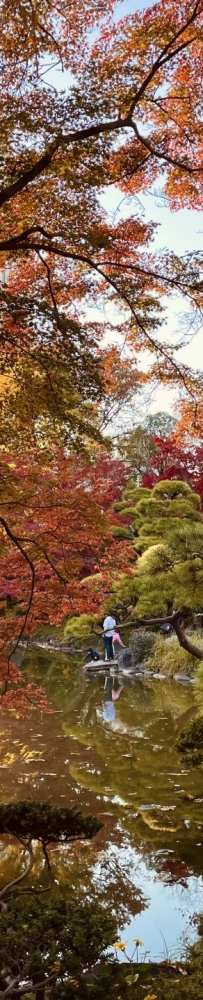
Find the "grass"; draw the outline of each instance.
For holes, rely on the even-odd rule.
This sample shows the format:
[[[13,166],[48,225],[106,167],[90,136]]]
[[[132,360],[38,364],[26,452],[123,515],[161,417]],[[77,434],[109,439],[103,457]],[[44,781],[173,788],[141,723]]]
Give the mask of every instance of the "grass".
[[[194,673],[198,666],[198,662],[197,658],[189,653],[179,645],[177,637],[175,635],[166,639],[159,635],[158,634],[154,648],[148,659],[147,667],[157,673],[165,673],[169,676],[173,677],[176,673],[183,672],[189,676]],[[199,647],[203,651],[203,637],[198,635],[198,639],[194,638],[194,633],[191,633],[191,638]],[[189,630],[187,630],[188,638],[190,634]]]

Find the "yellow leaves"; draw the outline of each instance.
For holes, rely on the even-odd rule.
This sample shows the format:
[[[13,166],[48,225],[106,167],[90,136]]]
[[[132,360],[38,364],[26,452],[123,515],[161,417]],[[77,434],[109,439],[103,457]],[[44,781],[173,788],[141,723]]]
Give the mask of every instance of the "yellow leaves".
[[[14,752],[10,751],[10,752],[8,751],[5,755],[4,759],[4,763],[2,764],[1,765],[2,768],[10,767],[15,763],[16,759],[16,755]]]
[[[19,386],[18,386],[15,378],[11,375],[0,375],[0,399],[4,400],[5,399],[10,395],[15,395],[19,390]]]
[[[157,1000],[157,995],[153,994],[149,994],[147,995],[142,999],[145,1000]]]
[[[141,939],[137,938],[133,940],[135,941],[134,942],[137,948],[138,947],[144,946],[144,942]]]

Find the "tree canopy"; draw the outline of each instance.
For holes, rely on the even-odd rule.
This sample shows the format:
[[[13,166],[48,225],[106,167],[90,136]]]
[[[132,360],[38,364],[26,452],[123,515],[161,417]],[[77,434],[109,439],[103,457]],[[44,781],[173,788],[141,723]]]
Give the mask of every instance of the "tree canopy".
[[[124,6],[120,17],[113,0],[85,0],[82,11],[79,2],[10,0],[1,5],[1,60],[3,85],[0,112],[0,206],[2,215],[0,292],[1,296],[0,344],[1,484],[1,599],[0,644],[2,659],[2,691],[8,693],[8,675],[12,684],[11,698],[18,680],[17,668],[11,665],[11,642],[36,628],[39,621],[57,624],[72,605],[72,613],[94,612],[96,600],[80,582],[88,573],[105,569],[106,591],[109,585],[108,542],[116,547],[111,549],[116,573],[132,562],[126,526],[126,549],[117,522],[113,537],[111,513],[104,525],[104,506],[88,478],[80,484],[70,463],[74,452],[90,463],[122,405],[130,402],[149,378],[176,384],[189,393],[192,421],[196,421],[201,392],[201,378],[177,360],[162,331],[165,298],[175,292],[181,295],[196,317],[202,314],[202,257],[186,253],[182,259],[166,249],[160,254],[154,248],[155,223],[145,221],[138,200],[140,191],[152,191],[159,179],[173,209],[202,206],[202,40],[203,0],[184,0],[179,9],[173,0],[165,0],[128,16]],[[111,213],[111,191],[116,191],[119,199],[128,198],[128,212]],[[142,372],[137,356],[147,347],[151,361],[150,372]]]

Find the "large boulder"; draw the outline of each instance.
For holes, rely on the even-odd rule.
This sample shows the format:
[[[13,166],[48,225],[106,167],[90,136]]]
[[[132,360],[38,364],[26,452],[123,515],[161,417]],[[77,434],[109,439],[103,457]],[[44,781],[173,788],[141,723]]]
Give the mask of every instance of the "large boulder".
[[[118,670],[122,671],[123,670],[133,670],[135,669],[133,656],[130,650],[125,648],[123,650],[118,653],[117,661],[118,663]]]
[[[130,650],[133,655],[136,665],[145,664],[146,660],[149,658],[153,651],[154,646],[156,641],[156,634],[151,632],[143,628],[139,628],[141,629],[133,630],[130,636],[129,645]]]

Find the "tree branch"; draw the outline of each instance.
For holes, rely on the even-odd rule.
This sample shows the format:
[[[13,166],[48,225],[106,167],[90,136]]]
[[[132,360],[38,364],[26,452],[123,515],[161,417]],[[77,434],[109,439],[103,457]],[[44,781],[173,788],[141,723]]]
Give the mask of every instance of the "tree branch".
[[[198,659],[203,659],[203,651],[193,644],[186,635],[184,628],[184,626],[178,623],[178,619],[181,615],[181,611],[179,610],[163,617],[139,618],[135,618],[133,622],[132,620],[123,624],[119,625],[119,631],[125,630],[130,627],[131,629],[142,626],[155,625],[171,624],[177,636],[179,644],[189,653]],[[93,629],[91,633],[89,633],[90,639],[93,633],[101,637],[105,630],[100,631]],[[81,638],[78,635],[77,638]]]
[[[122,120],[119,118],[104,122],[84,128],[78,129],[69,133],[65,136],[62,134],[56,138],[47,150],[35,163],[32,167],[27,170],[14,182],[8,185],[0,191],[0,207],[10,200],[18,194],[50,166],[55,153],[60,147],[67,146],[73,142],[79,142],[91,138],[95,138],[101,134],[108,133],[112,131],[120,130],[123,127],[129,127],[129,118],[127,117]]]
[[[67,146],[73,142],[80,142],[89,138],[95,138],[103,134],[121,130],[123,128],[132,128],[132,116],[136,107],[158,70],[168,62],[174,59],[178,54],[195,40],[194,38],[188,39],[171,51],[172,46],[195,21],[201,11],[200,0],[197,0],[194,9],[192,13],[183,26],[177,31],[163,48],[139,89],[138,89],[130,106],[129,113],[123,119],[119,116],[115,119],[71,131],[66,135],[61,134],[51,143],[49,147],[38,160],[15,181],[0,191],[0,207],[18,194],[50,166],[55,153],[60,147]],[[187,169],[193,173],[193,168],[183,167],[182,163],[176,162],[183,169]]]
[[[5,896],[7,896],[8,891],[12,888],[17,885],[29,875],[32,869],[34,862],[34,855],[31,842],[27,842],[24,846],[24,850],[28,851],[29,855],[29,860],[28,865],[21,875],[14,879],[5,886],[0,892],[0,900],[3,900]],[[19,836],[17,839],[22,843],[22,841]]]
[[[57,980],[58,973],[53,973],[41,982],[33,984],[33,981],[29,980],[25,986],[21,986],[18,990],[14,984],[20,981],[20,976],[9,985],[5,991],[0,991],[0,998],[4,999],[4,997],[15,996],[20,997],[24,994],[31,993],[36,993],[36,991],[46,989],[46,987],[53,983]]]
[[[167,62],[172,60],[178,53],[182,49],[189,45],[195,39],[190,39],[184,42],[174,50],[170,51],[172,46],[183,34],[191,24],[193,24],[198,16],[199,12],[201,13],[201,0],[196,0],[194,10],[183,26],[178,30],[166,44],[153,64],[149,73],[141,85],[130,105],[129,115],[132,117],[136,106],[159,69]]]
[[[136,123],[132,119],[131,125],[139,142],[151,153],[151,155],[168,163],[173,166],[175,166],[187,173],[192,175],[195,173],[203,172],[203,167],[199,167],[195,168],[186,163],[182,160],[175,158],[175,159],[168,154],[163,151],[159,150],[151,144],[150,140],[149,140],[139,132],[138,128]]]
[[[15,651],[24,632],[28,618],[32,603],[34,590],[35,580],[35,569],[34,565],[32,561],[20,543],[17,536],[12,532],[4,518],[0,515],[0,521],[7,535],[17,548],[29,566],[31,571],[31,586],[30,595],[28,601],[27,607],[25,611],[24,620],[17,639],[12,651],[9,655],[8,660],[8,669],[7,678],[4,683],[3,689],[1,690],[0,695],[1,696],[6,693],[7,688],[8,684],[9,672],[9,667],[10,661],[13,656]]]

